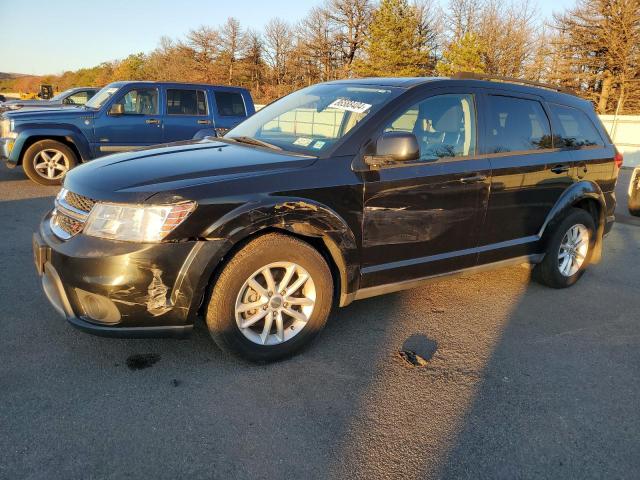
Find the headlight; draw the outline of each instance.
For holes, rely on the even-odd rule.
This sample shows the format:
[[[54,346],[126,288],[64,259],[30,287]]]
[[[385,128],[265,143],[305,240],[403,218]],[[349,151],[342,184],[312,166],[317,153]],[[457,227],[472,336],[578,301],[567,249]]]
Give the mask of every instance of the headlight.
[[[12,130],[14,130],[14,119],[4,119],[0,121],[0,138],[14,138],[18,135]]]
[[[173,230],[184,221],[195,208],[196,204],[192,201],[173,205],[138,206],[96,203],[92,209],[84,229],[84,234],[93,236],[117,240],[136,242],[160,242]]]

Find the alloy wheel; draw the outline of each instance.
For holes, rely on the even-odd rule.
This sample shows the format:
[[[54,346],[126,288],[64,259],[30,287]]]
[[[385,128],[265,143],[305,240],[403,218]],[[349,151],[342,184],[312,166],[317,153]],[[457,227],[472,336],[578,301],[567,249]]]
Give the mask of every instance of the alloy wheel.
[[[34,170],[42,177],[51,180],[57,180],[62,178],[68,171],[70,167],[70,162],[66,155],[61,151],[51,148],[47,148],[37,153],[33,159]]]
[[[276,345],[288,341],[303,330],[313,312],[316,300],[316,289],[313,280],[307,271],[298,264],[290,262],[276,262],[265,266],[255,271],[243,284],[236,299],[235,310],[236,324],[243,335],[252,342],[261,345]]]
[[[589,249],[589,231],[586,226],[580,224],[576,224],[569,229],[564,236],[560,244],[558,255],[558,267],[561,274],[566,277],[570,277],[576,274],[584,263]]]

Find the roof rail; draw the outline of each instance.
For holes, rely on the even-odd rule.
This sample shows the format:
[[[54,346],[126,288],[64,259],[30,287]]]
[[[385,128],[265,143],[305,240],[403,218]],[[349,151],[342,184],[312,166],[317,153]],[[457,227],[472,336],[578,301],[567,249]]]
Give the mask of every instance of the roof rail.
[[[459,79],[470,79],[513,83],[534,86],[573,95],[577,95],[574,91],[568,88],[544,83],[517,78],[497,76],[486,74],[481,74],[473,72],[456,72],[452,78]]]

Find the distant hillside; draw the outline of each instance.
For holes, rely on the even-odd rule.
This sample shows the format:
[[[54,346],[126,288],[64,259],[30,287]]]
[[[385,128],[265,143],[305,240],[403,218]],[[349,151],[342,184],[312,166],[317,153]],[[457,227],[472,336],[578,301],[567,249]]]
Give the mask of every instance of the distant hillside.
[[[22,77],[30,76],[26,74],[14,73],[0,72],[0,80],[10,80]]]

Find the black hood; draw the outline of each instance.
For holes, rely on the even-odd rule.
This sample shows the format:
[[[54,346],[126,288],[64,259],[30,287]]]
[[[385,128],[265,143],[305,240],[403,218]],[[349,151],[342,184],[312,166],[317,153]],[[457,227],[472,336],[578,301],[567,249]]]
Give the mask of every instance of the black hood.
[[[283,172],[311,165],[316,158],[280,152],[213,139],[205,139],[198,141],[183,142],[131,152],[111,155],[101,159],[91,161],[72,170],[65,178],[64,187],[72,191],[99,200],[119,202],[142,202],[155,194],[182,191],[192,187],[279,171]]]

